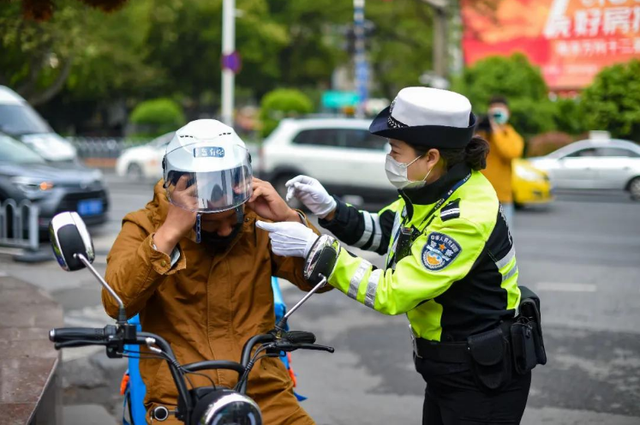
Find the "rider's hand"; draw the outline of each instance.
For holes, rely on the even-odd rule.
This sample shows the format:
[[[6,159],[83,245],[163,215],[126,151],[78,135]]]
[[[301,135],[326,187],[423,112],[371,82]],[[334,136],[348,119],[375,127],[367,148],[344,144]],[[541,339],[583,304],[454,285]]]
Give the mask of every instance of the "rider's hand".
[[[300,222],[300,217],[296,211],[290,208],[273,187],[270,183],[253,177],[253,193],[247,204],[252,209],[261,217],[277,222],[288,221],[293,221]]]
[[[294,196],[300,200],[311,212],[321,218],[325,218],[336,209],[337,205],[335,200],[326,190],[318,180],[304,175],[300,175],[286,182],[287,192],[287,201],[291,200]]]
[[[174,248],[183,237],[187,236],[194,226],[196,221],[197,213],[188,210],[175,205],[169,202],[169,207],[166,219],[155,234],[153,240],[158,250],[170,255]],[[194,211],[198,209],[196,194],[197,187],[193,185],[187,188],[188,176],[183,174],[179,179],[171,196],[178,203],[185,206]]]
[[[319,236],[308,227],[300,223],[289,222],[273,223],[269,223],[261,221],[257,221],[255,226],[269,232],[269,236],[271,240],[272,252],[277,255],[288,257],[298,257],[305,258],[313,245]]]

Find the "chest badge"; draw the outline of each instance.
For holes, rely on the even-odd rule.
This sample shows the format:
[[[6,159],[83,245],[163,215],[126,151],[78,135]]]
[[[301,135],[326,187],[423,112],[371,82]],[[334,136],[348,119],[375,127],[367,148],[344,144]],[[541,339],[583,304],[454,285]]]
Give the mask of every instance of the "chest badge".
[[[429,236],[427,242],[422,251],[422,263],[428,270],[437,271],[443,269],[453,262],[462,250],[459,244],[452,238],[444,234],[436,232],[432,232]]]

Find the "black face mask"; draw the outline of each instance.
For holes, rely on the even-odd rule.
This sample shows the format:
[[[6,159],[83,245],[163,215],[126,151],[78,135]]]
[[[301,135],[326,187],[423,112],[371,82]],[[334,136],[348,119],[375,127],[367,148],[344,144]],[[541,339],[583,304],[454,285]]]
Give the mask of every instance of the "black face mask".
[[[241,230],[244,217],[244,213],[243,209],[239,208],[236,211],[237,221],[233,228],[232,232],[226,236],[220,236],[215,232],[211,232],[201,231],[201,242],[206,244],[211,249],[218,251],[222,251],[226,250],[239,234]]]
[[[214,232],[209,232],[201,231],[201,239],[202,243],[206,244],[208,247],[217,251],[222,251],[226,250],[239,234],[242,228],[242,224],[238,224],[233,227],[232,232],[228,235],[223,237]]]

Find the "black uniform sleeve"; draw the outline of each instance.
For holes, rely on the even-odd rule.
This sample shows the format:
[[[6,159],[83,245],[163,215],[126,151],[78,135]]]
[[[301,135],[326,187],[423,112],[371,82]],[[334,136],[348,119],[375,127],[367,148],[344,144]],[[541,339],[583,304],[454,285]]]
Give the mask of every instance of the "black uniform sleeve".
[[[396,203],[386,207],[378,213],[370,213],[366,211],[362,211],[336,198],[337,205],[335,217],[330,221],[322,219],[318,220],[320,225],[334,234],[338,239],[346,244],[367,250],[376,252],[382,255],[386,254],[395,218],[395,209]]]

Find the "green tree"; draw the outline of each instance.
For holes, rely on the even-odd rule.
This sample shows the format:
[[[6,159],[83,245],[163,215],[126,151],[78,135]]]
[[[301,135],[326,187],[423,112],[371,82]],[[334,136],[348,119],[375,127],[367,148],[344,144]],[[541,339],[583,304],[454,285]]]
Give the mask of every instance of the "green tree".
[[[343,48],[344,40],[341,28],[353,21],[353,3],[348,1],[322,0],[269,0],[269,11],[273,19],[285,29],[288,41],[278,53],[277,62],[279,79],[269,89],[281,84],[288,86],[307,87],[330,86],[330,79],[335,68],[349,59],[347,53]]]
[[[130,116],[130,122],[137,127],[136,135],[140,136],[155,137],[176,129],[185,124],[186,120],[181,107],[173,100],[165,98],[159,98],[142,102],[135,107]]]
[[[454,83],[454,89],[462,92],[469,97],[475,110],[482,113],[486,112],[489,100],[495,95],[505,96],[509,100],[523,98],[535,100],[547,99],[547,86],[538,67],[533,66],[523,54],[517,53],[509,57],[497,56],[489,57],[479,61],[471,67],[465,69],[460,79]]]
[[[588,129],[593,130],[607,130],[615,137],[626,138],[640,142],[640,60],[634,59],[627,63],[614,65],[603,69],[596,77],[592,85],[585,89],[582,95],[582,108]]]
[[[433,12],[431,7],[425,2],[421,0],[406,0],[390,2],[368,2],[366,8],[366,16],[375,26],[368,42],[370,46],[368,53],[375,79],[379,86],[380,94],[387,98],[392,99],[402,87],[420,85],[419,79],[422,74],[432,69],[433,65]]]
[[[260,118],[262,125],[262,136],[267,137],[277,126],[282,118],[289,117],[293,117],[309,113],[314,109],[311,101],[305,94],[298,90],[292,89],[277,89],[266,94],[263,98],[261,103]]]
[[[555,121],[556,107],[548,98],[547,93],[548,89],[539,69],[531,64],[523,54],[518,53],[509,57],[495,56],[481,60],[471,67],[465,69],[461,77],[454,82],[453,89],[466,95],[470,100],[476,113],[481,114],[486,113],[490,99],[497,94],[508,98],[512,115],[511,123],[520,132],[525,135],[531,135],[553,130],[556,126]]]
[[[35,105],[44,104],[60,93],[66,91],[68,97],[78,99],[100,99],[104,101],[140,92],[160,75],[159,71],[144,64],[145,49],[143,43],[146,29],[144,16],[153,4],[149,1],[133,2],[118,12],[106,15],[100,11],[87,7],[76,1],[58,1],[56,13],[48,22],[36,22],[23,18],[18,3],[11,3],[0,9],[0,47],[3,53],[0,57],[0,83],[13,87],[31,103]]]
[[[556,128],[561,131],[573,135],[577,135],[586,131],[587,129],[585,122],[584,112],[582,107],[580,98],[558,98],[555,102],[556,111],[555,109],[554,119]]]

